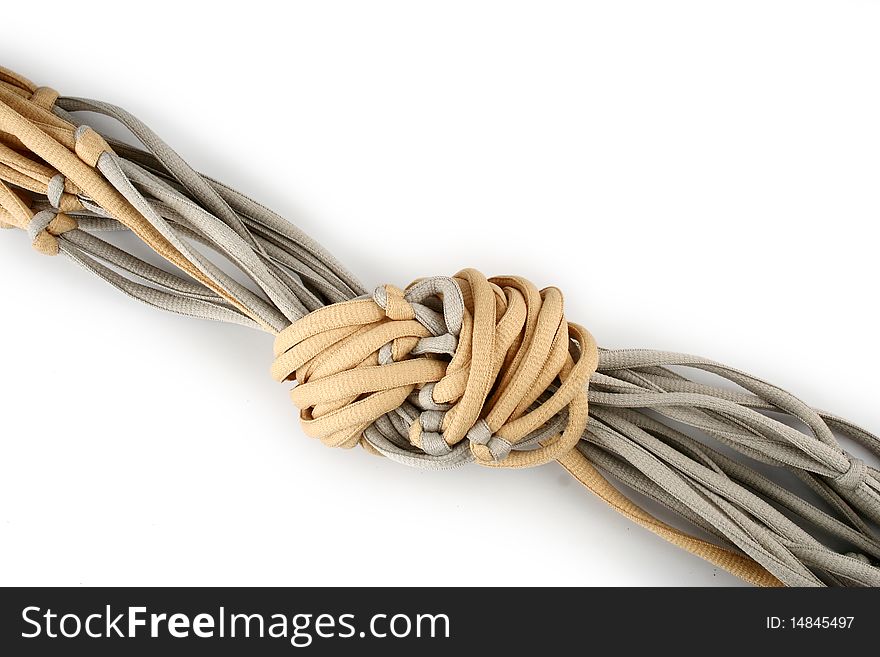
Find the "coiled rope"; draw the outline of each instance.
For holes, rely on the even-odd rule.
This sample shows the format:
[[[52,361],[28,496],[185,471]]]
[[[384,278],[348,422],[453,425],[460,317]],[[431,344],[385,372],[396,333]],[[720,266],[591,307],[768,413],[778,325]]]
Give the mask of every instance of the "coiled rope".
[[[653,350],[600,350],[587,330],[565,319],[562,293],[513,276],[488,279],[475,270],[419,280],[402,290],[387,284],[368,294],[353,275],[312,239],[269,209],[193,169],[132,114],[104,102],[64,96],[0,68],[0,224],[25,230],[35,250],[48,255],[64,254],[130,296],[167,311],[262,329],[275,336],[274,378],[298,382],[291,392],[305,433],[335,447],[362,447],[410,466],[443,470],[471,463],[494,467],[531,467],[554,460],[620,513],[669,541],[754,584],[766,586],[880,585],[878,526],[880,522],[880,471],[843,450],[837,436],[845,436],[880,457],[880,439],[846,420],[814,409],[776,386],[707,359]],[[704,541],[657,519],[608,482],[603,473],[671,509],[718,541]],[[103,240],[101,234],[117,230],[129,230],[173,267],[167,272]],[[76,119],[80,111],[101,113],[125,126],[142,146],[136,147],[105,137]],[[772,481],[752,467],[755,461],[794,473],[813,494],[811,500]],[[703,370],[737,387],[697,383],[682,373],[688,369]],[[250,283],[242,284],[218,266],[221,259],[239,269]]]

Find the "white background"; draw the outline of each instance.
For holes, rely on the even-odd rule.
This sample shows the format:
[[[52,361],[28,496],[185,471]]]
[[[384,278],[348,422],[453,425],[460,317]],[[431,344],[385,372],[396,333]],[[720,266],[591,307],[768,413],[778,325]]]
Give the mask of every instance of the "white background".
[[[194,165],[278,210],[322,242],[370,286],[475,266],[490,274],[517,273],[566,291],[568,316],[588,326],[605,347],[639,346],[700,353],[751,371],[869,427],[880,427],[877,393],[876,223],[880,214],[880,4],[865,1],[789,2],[326,2],[148,3],[136,16],[130,4],[45,2],[3,6],[2,64],[63,92],[119,103],[141,117]],[[271,337],[256,332],[172,316],[132,302],[63,258],[48,259],[31,250],[23,233],[0,233],[0,406],[0,583],[90,585],[592,584],[707,585],[738,582],[619,517],[554,465],[521,472],[469,468],[446,473],[422,473],[364,453],[329,450],[301,435],[284,387],[270,380]]]

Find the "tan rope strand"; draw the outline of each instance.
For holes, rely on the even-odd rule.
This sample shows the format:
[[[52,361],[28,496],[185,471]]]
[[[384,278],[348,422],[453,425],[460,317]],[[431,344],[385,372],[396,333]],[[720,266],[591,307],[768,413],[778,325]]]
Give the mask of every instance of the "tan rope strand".
[[[692,536],[661,521],[636,504],[611,485],[587,459],[575,449],[558,458],[558,462],[578,481],[623,516],[673,544],[729,573],[754,585],[764,587],[779,587],[784,585],[762,566],[748,557]]]

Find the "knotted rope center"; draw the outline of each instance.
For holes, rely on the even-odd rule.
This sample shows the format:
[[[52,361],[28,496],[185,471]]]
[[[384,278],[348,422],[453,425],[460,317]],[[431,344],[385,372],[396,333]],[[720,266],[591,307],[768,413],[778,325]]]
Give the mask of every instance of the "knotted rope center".
[[[541,290],[520,276],[487,278],[472,268],[451,277],[435,277],[416,281],[404,291],[389,285],[377,288],[372,297],[337,303],[312,312],[277,335],[272,373],[277,380],[297,380],[290,397],[299,408],[303,431],[330,446],[351,448],[358,443],[393,458],[416,458],[449,465],[472,459],[485,466],[528,467],[548,462],[570,451],[582,436],[588,417],[586,386],[598,363],[597,346],[588,331],[564,318],[562,293],[554,286]]]

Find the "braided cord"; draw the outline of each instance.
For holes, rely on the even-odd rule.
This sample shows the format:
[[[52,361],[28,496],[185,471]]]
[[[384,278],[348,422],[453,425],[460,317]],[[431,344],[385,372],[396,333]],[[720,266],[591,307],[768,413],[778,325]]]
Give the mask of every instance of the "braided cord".
[[[837,439],[843,435],[880,457],[880,439],[852,423],[815,409],[777,387],[739,371],[702,358],[652,350],[599,350],[588,331],[564,318],[562,295],[554,287],[541,290],[519,277],[486,278],[475,270],[420,280],[402,290],[387,284],[371,294],[319,244],[271,210],[193,169],[146,126],[123,109],[100,101],[65,97],[0,68],[0,224],[26,230],[35,249],[47,255],[63,254],[130,296],[155,307],[190,316],[259,328],[275,336],[274,378],[298,381],[291,394],[306,433],[338,448],[358,445],[415,468],[444,469],[472,463],[495,467],[528,467],[555,460],[590,490],[634,522],[751,583],[761,585],[880,585],[878,526],[880,522],[880,471],[845,452]],[[660,521],[604,478],[603,474],[670,509],[718,542],[704,541]],[[114,231],[130,231],[173,266],[168,272],[103,239]],[[84,111],[107,115],[129,130],[140,147],[107,138],[76,119]],[[756,462],[794,473],[816,496],[812,502],[759,473]],[[734,386],[699,383],[686,376],[687,369],[700,370]]]

